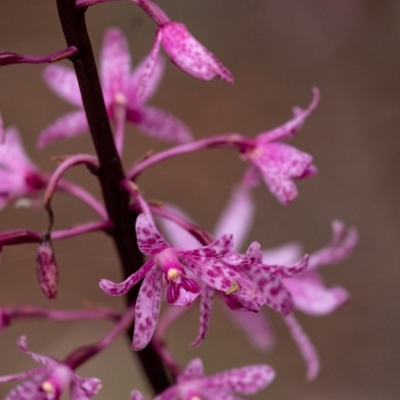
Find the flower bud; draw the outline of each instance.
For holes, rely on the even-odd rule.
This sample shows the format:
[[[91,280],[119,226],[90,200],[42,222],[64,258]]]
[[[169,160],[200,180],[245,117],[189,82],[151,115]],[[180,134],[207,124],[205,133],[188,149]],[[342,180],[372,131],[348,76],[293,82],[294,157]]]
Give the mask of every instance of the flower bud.
[[[37,271],[39,283],[41,287],[43,292],[48,299],[52,299],[56,298],[57,293],[58,281],[58,269],[53,250],[50,239],[47,234],[43,239],[43,240],[40,244],[37,259]]]

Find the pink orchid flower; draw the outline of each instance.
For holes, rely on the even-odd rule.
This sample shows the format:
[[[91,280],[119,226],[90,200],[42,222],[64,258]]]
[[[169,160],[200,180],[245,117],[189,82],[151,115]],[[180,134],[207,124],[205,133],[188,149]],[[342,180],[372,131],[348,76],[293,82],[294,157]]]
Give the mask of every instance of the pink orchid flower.
[[[316,167],[312,164],[313,157],[291,146],[282,143],[282,141],[293,137],[302,126],[305,120],[316,107],[319,101],[319,89],[313,88],[314,97],[308,108],[304,110],[299,107],[294,107],[294,116],[292,119],[281,126],[256,136],[252,141],[251,146],[243,152],[243,158],[251,162],[271,191],[281,203],[286,204],[290,203],[297,195],[297,189],[292,179],[300,179],[315,175],[317,171]]]
[[[178,400],[211,399],[216,400],[241,399],[234,394],[236,393],[248,395],[256,393],[263,389],[270,384],[275,377],[275,371],[270,367],[266,365],[255,365],[234,369],[213,375],[209,376],[204,376],[203,365],[201,360],[198,358],[191,361],[187,366],[185,370],[177,379],[177,383],[157,396],[154,400]],[[131,394],[131,400],[144,400],[143,394],[135,390]]]
[[[160,57],[149,56],[140,63],[131,74],[131,59],[127,42],[122,32],[116,28],[110,28],[105,35],[100,59],[101,79],[104,98],[109,117],[119,126],[126,120],[138,127],[141,131],[151,137],[180,143],[189,141],[192,137],[190,130],[181,121],[164,111],[155,107],[145,105],[146,101],[152,97],[159,85],[164,71],[164,62]],[[81,108],[81,110],[67,114],[42,131],[38,139],[38,146],[42,148],[55,140],[73,137],[83,134],[89,130],[75,73],[72,69],[58,65],[47,66],[44,72],[44,79],[51,89],[62,98],[72,104]],[[145,88],[142,84],[142,79],[149,57],[151,57],[154,65],[152,77],[148,79]]]
[[[28,157],[24,149],[18,132],[16,128],[7,128],[4,133],[4,143],[0,145],[0,209],[4,208],[9,202],[18,198],[34,193],[43,188],[44,184],[40,176],[38,169]]]
[[[72,400],[88,400],[95,396],[101,388],[101,382],[96,378],[81,378],[65,364],[55,359],[31,352],[28,348],[25,336],[21,336],[18,341],[18,348],[44,366],[26,372],[0,377],[0,382],[9,382],[24,379],[22,383],[15,387],[5,398],[5,400],[59,400],[62,394],[69,389],[69,398]]]
[[[191,250],[173,247],[167,244],[157,230],[151,217],[146,214],[142,214],[137,218],[136,230],[139,249],[142,253],[152,257],[139,270],[123,282],[118,284],[104,279],[100,280],[100,287],[106,293],[113,296],[124,294],[143,278],[136,305],[134,337],[132,346],[136,351],[146,347],[154,332],[160,310],[163,274],[168,284],[167,300],[170,305],[190,305],[201,292],[201,288],[195,280],[187,277],[186,268],[208,287],[225,293],[234,298],[236,303],[250,305],[255,309],[259,309],[262,304],[262,297],[253,283],[235,267],[220,261],[231,249],[233,245],[232,235],[224,235],[207,246]]]

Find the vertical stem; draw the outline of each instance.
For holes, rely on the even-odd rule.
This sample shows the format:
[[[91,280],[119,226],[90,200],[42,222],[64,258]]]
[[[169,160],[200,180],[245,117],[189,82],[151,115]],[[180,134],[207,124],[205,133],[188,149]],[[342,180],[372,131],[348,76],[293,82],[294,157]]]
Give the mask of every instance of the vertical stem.
[[[87,32],[84,14],[85,9],[76,9],[76,0],[57,0],[58,13],[66,41],[69,46],[75,46],[79,53],[71,58],[77,77],[91,134],[100,164],[100,168],[97,174],[99,179],[106,207],[111,220],[115,226],[113,237],[122,266],[125,279],[140,268],[144,258],[138,249],[136,240],[135,223],[138,214],[130,210],[129,203],[129,194],[120,188],[120,184],[125,175],[114,141],[104,101],[90,40]],[[155,392],[159,393],[167,388],[170,383],[162,362],[152,346],[148,345],[145,349],[137,353],[146,374]],[[139,286],[127,293],[127,303],[132,304],[136,300]],[[133,326],[129,332],[131,339]]]

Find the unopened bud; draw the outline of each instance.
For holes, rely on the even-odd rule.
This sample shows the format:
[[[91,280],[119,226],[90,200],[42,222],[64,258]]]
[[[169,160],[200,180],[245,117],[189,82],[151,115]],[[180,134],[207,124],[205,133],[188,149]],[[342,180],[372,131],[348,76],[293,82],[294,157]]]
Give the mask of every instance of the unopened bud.
[[[56,298],[57,293],[58,281],[58,269],[53,250],[50,239],[51,238],[45,237],[41,243],[40,242],[37,260],[37,271],[39,283],[41,287],[43,292],[47,298],[52,299]]]

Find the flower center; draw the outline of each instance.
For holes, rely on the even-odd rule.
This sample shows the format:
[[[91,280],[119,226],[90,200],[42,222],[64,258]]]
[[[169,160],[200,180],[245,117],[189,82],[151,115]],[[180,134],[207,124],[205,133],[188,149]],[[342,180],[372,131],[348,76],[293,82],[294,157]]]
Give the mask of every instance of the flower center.
[[[125,107],[126,106],[128,102],[126,97],[123,93],[119,92],[118,91],[115,95],[114,99],[115,105],[121,106]]]
[[[179,270],[175,268],[170,268],[167,273],[167,275],[168,279],[173,280],[174,280],[182,275],[182,272]]]

